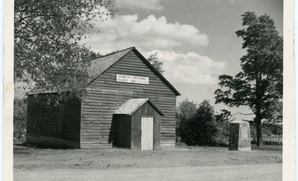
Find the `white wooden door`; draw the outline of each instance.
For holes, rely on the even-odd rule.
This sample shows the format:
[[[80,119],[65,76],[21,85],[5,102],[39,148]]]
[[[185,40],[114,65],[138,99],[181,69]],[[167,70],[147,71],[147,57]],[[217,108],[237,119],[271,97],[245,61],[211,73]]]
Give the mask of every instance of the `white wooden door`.
[[[151,117],[142,117],[141,120],[141,150],[153,150],[153,118]]]

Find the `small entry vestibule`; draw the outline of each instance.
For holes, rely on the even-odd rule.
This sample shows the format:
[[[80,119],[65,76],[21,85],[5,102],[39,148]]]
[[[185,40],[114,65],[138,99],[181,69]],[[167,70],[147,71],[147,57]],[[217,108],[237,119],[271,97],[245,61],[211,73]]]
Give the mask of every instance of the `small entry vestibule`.
[[[117,125],[117,137],[116,146],[119,147],[134,149],[143,150],[153,150],[160,149],[160,122],[161,118],[160,117],[164,115],[161,110],[157,107],[155,105],[150,99],[146,98],[140,98],[138,99],[130,99],[114,112],[114,120]]]

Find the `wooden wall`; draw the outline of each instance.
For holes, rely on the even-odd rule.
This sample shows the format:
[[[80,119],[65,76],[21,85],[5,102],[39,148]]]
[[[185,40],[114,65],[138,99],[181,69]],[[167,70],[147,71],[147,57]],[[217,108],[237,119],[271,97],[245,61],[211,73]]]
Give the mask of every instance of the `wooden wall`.
[[[113,112],[128,100],[132,98],[144,98],[148,97],[162,110],[165,115],[161,119],[161,147],[175,147],[175,118],[176,96],[172,90],[163,83],[159,77],[151,70],[149,68],[132,50],[131,52],[119,61],[88,86],[87,95],[82,99],[81,130],[81,148],[111,148],[113,143],[116,139],[116,126],[111,125]],[[144,76],[149,77],[149,85],[125,83],[116,82],[116,74],[122,74],[138,76]]]
[[[131,148],[131,142],[132,136],[131,138],[132,132],[131,117],[130,115],[126,115],[120,114],[122,115],[118,114],[120,115],[114,115],[113,121],[116,121],[117,125],[117,139],[115,143],[117,147],[130,148]]]
[[[55,139],[58,145],[70,143],[72,142],[79,143],[80,137],[80,118],[81,104],[78,99],[71,99],[66,102],[56,105],[53,103],[48,103],[48,96],[51,94],[41,94],[37,95],[28,95],[27,114],[27,142],[34,144],[42,144],[50,146],[55,146]],[[76,145],[76,148],[78,144],[69,144],[72,145]]]
[[[151,105],[147,102],[132,115],[133,116],[127,115],[114,115],[112,120],[117,122],[117,136],[116,145],[117,147],[121,147],[141,150],[141,118],[144,117],[153,117],[153,149],[160,149],[160,115],[153,109]]]
[[[81,102],[77,99],[71,99],[66,102],[65,103],[64,114],[64,118],[62,122],[62,131],[61,138],[65,140],[79,142],[80,140],[80,126],[81,106]]]
[[[47,97],[44,93],[43,95],[34,95],[36,96],[30,95],[28,96],[27,113],[27,135],[32,136],[42,136],[54,138],[57,136],[57,132],[58,126],[57,128],[58,110],[59,112],[58,106],[54,106],[54,104],[47,104]]]
[[[38,99],[33,96],[34,95],[30,95],[28,96],[27,109],[27,121],[26,132],[27,130],[26,136],[39,136],[40,134],[40,132],[39,111]],[[28,139],[27,140],[28,142]]]
[[[147,102],[139,109],[132,115],[132,132],[131,136],[132,136],[131,148],[140,150],[141,148],[141,118],[144,117],[153,117],[153,150],[160,149],[160,118],[161,118],[159,114],[152,108],[148,102]]]

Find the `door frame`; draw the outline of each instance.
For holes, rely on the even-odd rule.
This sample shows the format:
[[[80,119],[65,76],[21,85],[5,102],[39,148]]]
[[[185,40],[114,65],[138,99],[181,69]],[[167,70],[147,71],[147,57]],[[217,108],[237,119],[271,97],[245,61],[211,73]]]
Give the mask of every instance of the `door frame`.
[[[154,148],[154,121],[153,117],[147,116],[142,116],[141,119],[141,150],[153,150]],[[143,129],[145,125],[146,129]],[[147,136],[143,136],[146,134]],[[144,132],[145,134],[143,134]],[[145,130],[147,131],[144,131]]]

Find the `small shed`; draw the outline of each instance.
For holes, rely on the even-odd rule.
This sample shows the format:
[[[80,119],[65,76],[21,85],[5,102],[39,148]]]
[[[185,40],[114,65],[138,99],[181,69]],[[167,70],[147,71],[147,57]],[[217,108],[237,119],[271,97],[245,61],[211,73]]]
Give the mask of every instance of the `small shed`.
[[[176,97],[181,94],[168,82],[164,76],[153,67],[150,63],[134,46],[126,49],[114,52],[97,58],[91,61],[88,71],[88,84],[85,91],[86,92],[80,99],[75,97],[53,105],[46,104],[48,96],[58,93],[54,91],[44,90],[38,90],[32,91],[28,94],[27,115],[27,142],[31,144],[43,144],[60,147],[62,145],[78,148],[111,148],[114,146],[120,146],[135,149],[142,149],[141,133],[145,131],[141,126],[151,129],[153,129],[153,149],[164,148],[171,148],[175,147],[175,128],[176,124],[175,117]]]
[[[153,150],[160,149],[160,123],[161,119],[160,119],[163,114],[161,110],[150,100],[147,98],[143,98],[141,99],[130,99],[118,109],[114,113],[114,118],[117,123],[117,139],[116,143],[118,147],[122,147],[126,148],[142,150]]]

